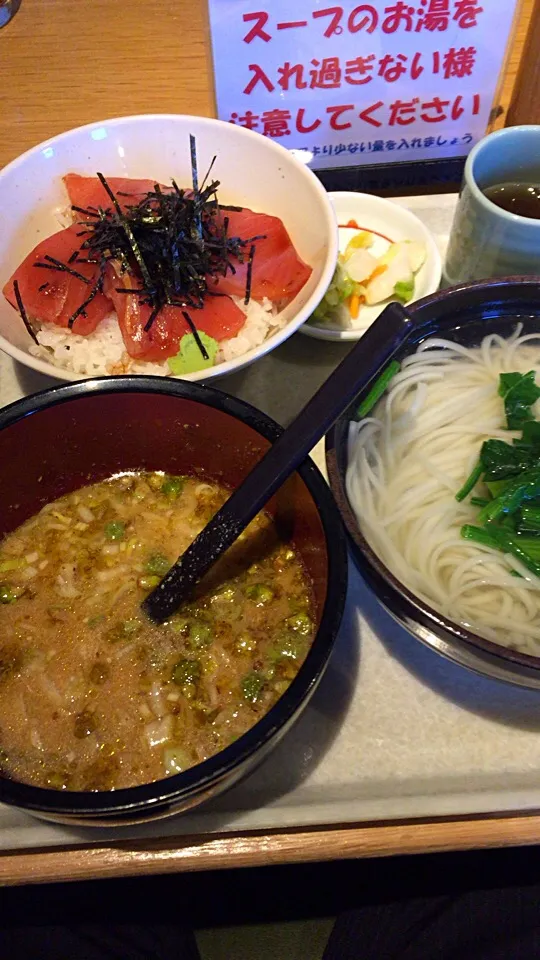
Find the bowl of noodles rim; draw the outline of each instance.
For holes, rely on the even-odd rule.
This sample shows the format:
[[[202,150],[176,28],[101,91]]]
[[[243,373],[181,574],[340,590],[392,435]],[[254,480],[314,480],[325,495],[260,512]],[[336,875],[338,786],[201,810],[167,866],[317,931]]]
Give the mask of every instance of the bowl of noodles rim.
[[[54,387],[17,401],[0,410],[0,442],[6,436],[5,452],[11,451],[13,463],[9,478],[5,478],[3,512],[17,517],[8,524],[12,530],[47,502],[88,482],[90,478],[115,473],[121,460],[144,469],[146,458],[156,459],[156,449],[173,449],[172,434],[193,422],[201,433],[201,423],[209,424],[217,436],[227,429],[224,421],[231,421],[225,437],[210,447],[208,440],[198,441],[211,463],[219,462],[219,443],[240,477],[252,467],[254,461],[282,434],[283,428],[261,411],[247,403],[208,386],[160,377],[127,376],[98,378]],[[20,782],[0,772],[0,801],[54,822],[87,827],[113,827],[147,822],[190,810],[232,786],[259,764],[293,725],[309,701],[325,671],[342,618],[347,584],[347,553],[345,533],[330,489],[314,462],[308,457],[293,475],[301,489],[289,502],[306,504],[305,513],[316,519],[317,534],[306,538],[306,550],[300,550],[308,568],[313,561],[320,572],[314,587],[320,594],[317,613],[318,627],[304,662],[288,689],[265,714],[233,743],[187,770],[149,783],[115,790],[91,791],[61,791]],[[179,399],[179,410],[165,423],[162,405],[150,416],[153,397],[163,398],[170,405]],[[35,421],[30,443],[22,445],[16,431]],[[121,434],[117,426],[126,409],[137,428],[128,430],[123,419]],[[139,447],[139,436],[150,436],[152,444]],[[25,467],[20,471],[16,470],[19,456]],[[91,412],[84,414],[85,403]]]
[[[330,485],[349,536],[352,553],[359,571],[382,605],[393,618],[421,642],[446,658],[480,674],[522,686],[540,689],[540,657],[518,651],[489,640],[442,614],[401,582],[379,557],[362,532],[346,491],[347,446],[349,423],[358,404],[367,394],[369,386],[339,419],[326,436],[326,461]],[[432,336],[440,336],[473,346],[479,338],[494,332],[508,336],[517,322],[535,321],[540,333],[540,279],[528,277],[512,277],[476,281],[440,291],[416,302],[408,308],[418,324],[406,345],[395,355],[398,360],[414,352],[420,343]]]

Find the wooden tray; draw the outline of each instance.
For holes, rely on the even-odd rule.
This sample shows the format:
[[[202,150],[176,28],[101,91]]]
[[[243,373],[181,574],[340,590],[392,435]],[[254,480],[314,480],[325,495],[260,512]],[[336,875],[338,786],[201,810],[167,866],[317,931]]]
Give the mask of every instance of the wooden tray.
[[[540,694],[479,678],[423,648],[384,613],[352,567],[344,623],[326,677],[300,722],[258,771],[219,800],[194,813],[144,827],[111,831],[84,831],[47,824],[0,805],[0,883],[34,882],[314,860],[535,843],[540,839],[537,786],[540,775]],[[218,383],[221,388],[258,405],[283,423],[292,417],[350,347],[296,336],[259,363]],[[449,195],[398,199],[426,221],[443,253],[457,197]],[[53,383],[0,357],[0,406]],[[324,450],[320,444],[312,454],[324,469]]]

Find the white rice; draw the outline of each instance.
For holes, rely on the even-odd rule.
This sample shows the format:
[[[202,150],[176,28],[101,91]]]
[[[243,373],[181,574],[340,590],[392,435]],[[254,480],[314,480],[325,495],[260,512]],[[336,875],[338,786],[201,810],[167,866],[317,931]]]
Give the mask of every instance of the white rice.
[[[85,337],[45,322],[37,333],[38,345],[33,345],[28,349],[32,355],[48,361],[81,377],[121,374],[139,374],[172,376],[167,361],[151,362],[133,360],[126,352],[116,314],[112,313],[101,322],[94,332]],[[263,343],[266,338],[284,326],[283,314],[266,298],[262,303],[252,300],[246,307],[241,299],[233,298],[238,307],[246,314],[246,322],[237,335],[220,342],[215,364],[235,359]]]

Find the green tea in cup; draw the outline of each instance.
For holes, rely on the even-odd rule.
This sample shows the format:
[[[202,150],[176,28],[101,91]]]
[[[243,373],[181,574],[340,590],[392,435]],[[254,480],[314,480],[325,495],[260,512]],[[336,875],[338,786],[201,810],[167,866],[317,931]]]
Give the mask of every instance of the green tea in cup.
[[[474,280],[500,276],[540,275],[540,125],[523,125],[500,130],[486,137],[476,144],[466,161],[461,191],[453,222],[443,271],[444,285],[451,286]]]
[[[519,216],[528,217],[532,219],[540,219],[540,188],[538,184],[507,181],[484,188],[482,192],[486,198],[502,209]]]

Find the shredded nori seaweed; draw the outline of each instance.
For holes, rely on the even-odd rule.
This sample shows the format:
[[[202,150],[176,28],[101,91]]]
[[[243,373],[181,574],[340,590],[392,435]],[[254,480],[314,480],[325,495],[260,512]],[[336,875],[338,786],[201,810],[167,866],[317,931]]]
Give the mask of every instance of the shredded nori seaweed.
[[[247,306],[249,302],[251,293],[252,276],[253,262],[255,254],[256,248],[255,244],[252,244],[250,248],[248,263],[247,267],[246,282],[246,289],[244,303]]]
[[[56,258],[48,255],[44,255],[44,259],[47,263],[38,262],[34,263],[35,267],[46,269],[55,270],[59,272],[65,272],[70,274],[86,284],[90,284],[90,280],[82,274]]]
[[[104,268],[102,268],[100,274],[89,295],[77,309],[68,321],[68,326],[71,330],[76,320],[79,316],[87,317],[86,308],[92,301],[98,293],[102,291],[104,279]]]
[[[36,344],[38,344],[36,334],[28,318],[22,299],[20,292],[18,281],[14,280],[13,284],[14,292],[20,314],[24,324],[29,334]]]
[[[201,340],[197,329],[191,317],[186,311],[182,311],[184,318],[188,324],[194,337],[196,343],[204,359],[208,361],[209,356],[205,347]]]
[[[209,180],[215,156],[199,188],[195,137],[190,136],[190,151],[192,171],[192,190],[180,189],[175,181],[165,190],[157,184],[143,199],[123,209],[103,173],[97,175],[111,202],[108,208],[82,208],[75,205],[70,209],[81,217],[76,221],[81,230],[77,235],[84,238],[79,249],[72,254],[67,264],[46,255],[35,267],[67,272],[88,284],[92,283],[70,265],[80,263],[100,263],[100,273],[89,294],[68,321],[69,328],[103,288],[106,265],[112,261],[118,274],[134,278],[130,287],[117,288],[118,293],[136,295],[140,304],[151,306],[151,312],[144,329],[148,332],[162,309],[167,306],[187,308],[191,311],[202,309],[206,296],[221,296],[219,289],[212,289],[219,278],[235,272],[233,258],[247,265],[245,304],[250,300],[255,241],[265,237],[240,238],[229,235],[229,219],[221,211],[241,211],[242,207],[218,204],[218,180]],[[186,310],[182,310],[203,357],[208,360],[208,355],[198,335],[195,322]]]

